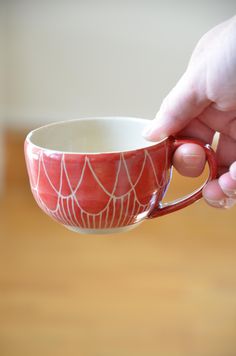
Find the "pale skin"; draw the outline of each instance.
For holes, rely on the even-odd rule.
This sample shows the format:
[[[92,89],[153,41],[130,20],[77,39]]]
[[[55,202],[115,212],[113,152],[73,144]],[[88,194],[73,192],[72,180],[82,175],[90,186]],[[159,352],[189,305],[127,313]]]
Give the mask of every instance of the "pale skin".
[[[194,50],[186,71],[175,86],[164,100],[156,117],[146,129],[144,133],[145,138],[151,141],[158,141],[170,135],[186,136],[200,139],[207,143],[211,144],[215,133],[219,132],[220,136],[216,150],[219,178],[207,184],[203,191],[203,196],[209,205],[220,208],[230,208],[236,204],[236,15],[234,17],[216,26],[202,37]],[[200,175],[205,165],[205,154],[202,148],[193,144],[185,144],[176,150],[173,161],[174,166],[182,175],[193,177]]]

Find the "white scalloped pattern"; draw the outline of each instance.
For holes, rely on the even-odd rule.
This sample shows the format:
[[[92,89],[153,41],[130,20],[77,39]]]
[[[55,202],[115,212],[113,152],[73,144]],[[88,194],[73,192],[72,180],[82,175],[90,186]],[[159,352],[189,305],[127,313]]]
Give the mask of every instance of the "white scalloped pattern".
[[[148,204],[142,204],[137,195],[135,188],[141,178],[147,159],[150,162],[156,182],[157,191],[162,188],[167,184],[169,178],[164,171],[161,181],[158,181],[155,166],[148,150],[144,150],[145,154],[140,172],[134,184],[131,179],[129,170],[123,153],[120,154],[120,158],[113,187],[112,192],[109,192],[99,179],[92,166],[89,156],[86,156],[82,170],[76,187],[73,189],[70,181],[65,162],[65,158],[64,154],[61,155],[60,168],[60,179],[59,190],[54,186],[47,171],[42,150],[37,158],[38,162],[38,174],[34,185],[31,178],[31,188],[34,196],[39,206],[51,217],[67,226],[78,227],[82,229],[106,229],[126,226],[140,221],[145,218],[155,203],[156,197],[155,193]],[[90,170],[96,182],[107,196],[108,200],[106,206],[96,214],[91,213],[83,209],[76,193],[85,178],[84,173],[86,168]],[[40,176],[42,169],[57,199],[56,209],[50,209],[40,197],[39,186]],[[114,194],[116,190],[119,178],[119,174],[122,163],[124,165],[129,182],[130,188],[126,193],[119,197]],[[70,194],[62,195],[62,176],[66,177],[67,183],[70,189]],[[167,148],[166,150],[165,164],[167,164]],[[30,160],[28,160],[28,169],[30,172]]]

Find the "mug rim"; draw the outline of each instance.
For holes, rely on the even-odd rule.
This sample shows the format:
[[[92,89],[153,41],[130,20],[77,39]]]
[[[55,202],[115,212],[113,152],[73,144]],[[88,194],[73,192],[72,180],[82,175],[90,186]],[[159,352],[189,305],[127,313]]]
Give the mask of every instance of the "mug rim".
[[[116,119],[114,120],[123,119],[127,119],[131,121],[140,121],[150,122],[150,119],[128,116],[93,116],[95,117],[90,117],[76,118],[67,120],[57,121],[41,126],[32,130],[28,133],[26,137],[25,142],[38,149],[56,154],[77,155],[83,155],[87,156],[98,155],[108,155],[126,153],[130,153],[144,150],[145,149],[150,149],[160,145],[169,139],[168,136],[159,141],[152,142],[147,140],[148,145],[132,149],[122,150],[103,151],[99,152],[85,152],[54,149],[45,147],[32,142],[32,136],[39,131],[46,129],[49,127],[62,125],[63,124],[71,123],[79,121],[83,121],[88,120],[88,121],[104,119]]]

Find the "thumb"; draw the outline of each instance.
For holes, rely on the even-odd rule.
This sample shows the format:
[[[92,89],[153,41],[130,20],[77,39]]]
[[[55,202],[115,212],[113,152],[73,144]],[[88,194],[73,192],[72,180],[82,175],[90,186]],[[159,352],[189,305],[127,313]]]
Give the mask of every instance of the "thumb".
[[[163,139],[170,135],[175,134],[184,128],[191,120],[199,115],[210,103],[205,94],[205,83],[201,83],[201,78],[194,79],[192,75],[187,72],[186,71],[175,87],[171,91],[163,101],[155,119],[145,128],[143,135],[147,140],[154,141],[158,141]]]

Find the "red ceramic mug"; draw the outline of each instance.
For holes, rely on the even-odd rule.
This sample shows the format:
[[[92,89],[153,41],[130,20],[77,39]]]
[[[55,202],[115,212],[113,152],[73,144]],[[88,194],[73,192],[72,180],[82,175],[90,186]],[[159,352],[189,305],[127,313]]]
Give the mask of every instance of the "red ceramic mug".
[[[135,227],[145,219],[157,217],[183,208],[201,198],[203,186],[191,194],[187,196],[170,203],[163,204],[162,200],[169,185],[173,154],[176,148],[185,143],[196,143],[204,148],[210,170],[208,181],[216,177],[217,167],[214,153],[210,146],[193,139],[177,139],[170,137],[158,143],[148,142],[142,137],[142,132],[148,121],[144,119],[121,117],[107,117],[103,118],[90,118],[54,123],[37,129],[29,133],[25,141],[25,154],[31,189],[35,199],[42,210],[55,220],[76,232],[101,234],[108,233],[121,232]]]

